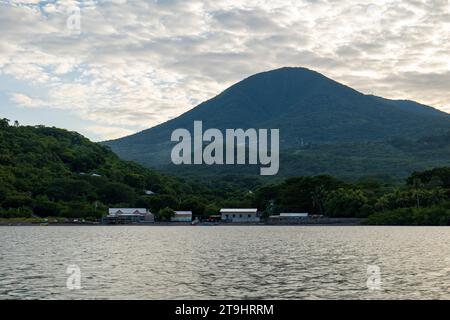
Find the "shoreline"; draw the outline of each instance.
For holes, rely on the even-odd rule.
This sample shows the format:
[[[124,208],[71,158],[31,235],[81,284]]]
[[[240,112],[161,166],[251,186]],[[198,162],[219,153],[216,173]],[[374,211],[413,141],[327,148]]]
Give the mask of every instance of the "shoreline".
[[[244,226],[249,227],[263,227],[267,226],[276,227],[299,226],[363,226],[363,223],[317,223],[281,224],[272,224],[260,223],[256,224],[236,223],[203,224],[202,223],[194,225],[187,223],[163,223],[141,224],[110,224],[68,223],[51,223],[47,224],[39,223],[15,222],[7,223],[9,222],[1,222],[0,227],[18,227],[16,226],[27,227],[35,226],[44,227],[81,227],[79,226],[88,227],[96,227],[100,226],[105,227],[120,227],[124,226],[139,227],[240,227]]]
[[[190,222],[159,222],[119,224],[103,224],[98,221],[59,221],[52,219],[49,221],[42,220],[32,221],[28,220],[13,219],[9,221],[6,219],[0,221],[0,226],[113,226],[156,226],[205,226],[209,227],[220,226],[358,226],[363,225],[363,219],[357,218],[323,218],[306,219],[301,221],[295,221],[275,222],[271,221],[261,222],[224,222],[220,221],[212,222],[201,222],[194,224]]]
[[[262,224],[264,223],[256,224],[239,224],[227,223],[214,225],[202,224],[193,225],[186,223],[165,223],[143,224],[120,224],[116,225],[96,224],[85,224],[63,223],[44,224],[32,223],[0,223],[0,228],[3,227],[125,227],[123,226],[132,227],[450,227],[450,226],[440,225],[393,225],[389,224],[383,225],[358,224],[344,223],[320,223],[298,224]]]

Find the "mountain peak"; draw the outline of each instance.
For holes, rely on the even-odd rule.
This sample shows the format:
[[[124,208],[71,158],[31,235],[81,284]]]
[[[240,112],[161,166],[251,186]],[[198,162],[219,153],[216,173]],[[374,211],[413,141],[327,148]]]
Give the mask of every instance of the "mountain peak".
[[[276,81],[280,80],[289,81],[313,80],[334,81],[319,73],[313,70],[307,68],[301,67],[282,67],[280,68],[261,72],[248,77],[238,83],[242,83],[250,81],[264,80]]]
[[[276,102],[273,100],[285,97],[290,97],[305,98],[312,95],[335,94],[362,94],[355,90],[331,79],[318,72],[302,67],[284,67],[277,69],[258,73],[243,80],[223,92],[236,90],[241,91],[246,91],[249,95],[253,94],[263,97],[265,101]]]

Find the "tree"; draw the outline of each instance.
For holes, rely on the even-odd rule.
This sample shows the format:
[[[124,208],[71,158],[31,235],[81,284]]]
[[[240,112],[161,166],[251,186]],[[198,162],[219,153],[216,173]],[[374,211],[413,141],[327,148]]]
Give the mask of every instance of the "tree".
[[[8,128],[9,126],[9,124],[10,120],[6,118],[2,118],[4,119],[0,119],[0,128],[5,129],[3,128]]]
[[[272,184],[270,185],[264,186],[256,190],[254,194],[253,205],[255,208],[259,208],[262,211],[267,211],[272,210],[271,214],[273,213],[276,201],[279,198],[281,186]]]
[[[326,191],[323,185],[317,185],[319,186],[315,186],[314,190],[312,192],[312,203],[314,211],[319,213],[320,215],[324,215],[325,212],[324,207],[324,203],[326,195]]]
[[[129,203],[130,205],[134,202],[135,198],[135,193],[133,189],[126,185],[121,183],[115,182],[111,182],[104,185],[98,192],[101,200],[105,203],[110,204],[125,203]]]
[[[180,210],[192,211],[193,215],[196,216],[203,216],[205,211],[206,204],[199,198],[194,196],[190,196],[180,202],[180,207],[179,205]]]
[[[86,181],[81,180],[63,179],[55,179],[48,188],[45,192],[48,197],[53,200],[60,200],[69,201],[79,199],[85,199],[93,193],[93,188],[91,184]]]
[[[413,188],[416,201],[417,208],[419,209],[420,207],[420,192],[424,185],[421,181],[420,179],[414,179],[413,182]]]
[[[149,206],[152,211],[153,212],[157,212],[164,208],[168,207],[171,208],[178,208],[179,206],[177,199],[174,196],[170,195],[155,195],[157,196],[153,196],[148,199]]]
[[[130,186],[137,189],[144,190],[145,182],[144,176],[138,174],[132,173],[125,175],[124,180],[125,183]]]
[[[316,177],[303,177],[287,179],[281,186],[279,200],[279,204],[282,210],[294,212],[307,212],[320,215],[321,211],[322,195],[326,192],[334,190],[344,183],[330,176],[318,176]]]
[[[218,215],[220,211],[220,209],[217,205],[213,204],[209,204],[205,207],[204,214],[205,216]]]
[[[40,216],[41,217],[56,216],[60,216],[64,209],[64,206],[60,204],[53,202],[49,200],[45,197],[40,197],[35,200],[35,204],[34,205],[33,210],[35,214]]]
[[[170,221],[171,218],[175,215],[175,211],[172,209],[168,207],[166,207],[162,209],[157,212],[156,216],[160,221]]]
[[[8,194],[10,195],[6,195],[2,205],[5,208],[12,208],[27,207],[31,207],[33,204],[33,200],[30,196],[29,194]]]
[[[325,207],[327,214],[333,217],[359,217],[363,216],[362,211],[363,207],[367,204],[367,199],[361,190],[347,189],[343,188],[339,188],[338,190],[333,191],[328,194],[325,204]]]

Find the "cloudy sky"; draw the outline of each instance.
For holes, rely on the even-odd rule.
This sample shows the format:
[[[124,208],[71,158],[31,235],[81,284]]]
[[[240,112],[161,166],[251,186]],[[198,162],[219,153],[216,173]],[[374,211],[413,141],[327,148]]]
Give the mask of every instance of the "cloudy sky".
[[[448,0],[376,0],[368,1],[346,0],[132,0],[96,0],[84,1],[62,0],[47,1],[31,0],[0,0],[0,116],[28,124],[52,125],[78,131],[97,141],[122,136],[148,128],[183,113],[204,100],[212,97],[234,83],[252,74],[285,66],[301,66],[311,68],[361,91],[390,98],[412,99],[450,112],[450,5]]]

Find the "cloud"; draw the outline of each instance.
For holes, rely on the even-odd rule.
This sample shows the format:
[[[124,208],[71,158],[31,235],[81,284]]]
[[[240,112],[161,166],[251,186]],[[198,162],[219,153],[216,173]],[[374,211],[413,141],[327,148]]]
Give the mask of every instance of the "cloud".
[[[114,139],[122,137],[128,135],[132,134],[134,132],[131,130],[129,130],[118,127],[93,126],[88,126],[85,130],[93,136],[94,136],[100,140]]]
[[[102,130],[105,137],[131,133],[130,127],[137,131],[153,126],[181,114],[201,102],[219,93],[232,84],[252,74],[284,66],[305,66],[365,92],[392,98],[412,99],[447,110],[450,103],[449,79],[450,67],[450,5],[447,0],[417,1],[381,0],[377,1],[335,0],[261,0],[235,1],[224,0],[86,1],[59,0],[51,1],[10,1],[0,4],[0,27],[3,32],[0,44],[0,74],[11,76],[24,83],[24,87],[39,88],[43,94],[17,90],[10,98],[14,103],[29,108],[54,108],[67,110],[88,121],[98,123],[97,128],[116,128]],[[75,18],[74,5],[80,8],[80,31],[68,27],[68,19]]]
[[[30,97],[24,94],[18,93],[13,93],[10,95],[11,101],[20,106],[28,108],[38,108],[46,106],[46,102],[42,100]]]

